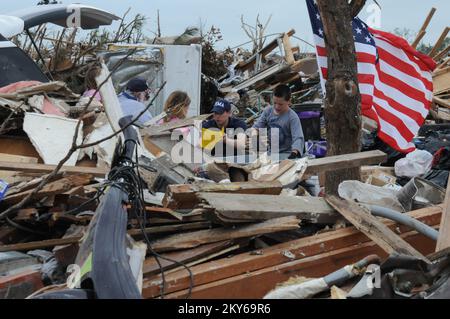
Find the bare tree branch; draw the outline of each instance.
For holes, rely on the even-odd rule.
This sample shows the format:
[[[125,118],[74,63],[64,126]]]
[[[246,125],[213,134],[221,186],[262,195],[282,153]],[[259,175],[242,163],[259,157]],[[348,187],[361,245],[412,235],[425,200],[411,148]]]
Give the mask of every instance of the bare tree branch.
[[[4,130],[5,130],[7,125],[11,119],[14,114],[14,111],[10,111],[10,113],[4,122],[3,122],[1,127],[0,128],[0,135],[2,135]]]

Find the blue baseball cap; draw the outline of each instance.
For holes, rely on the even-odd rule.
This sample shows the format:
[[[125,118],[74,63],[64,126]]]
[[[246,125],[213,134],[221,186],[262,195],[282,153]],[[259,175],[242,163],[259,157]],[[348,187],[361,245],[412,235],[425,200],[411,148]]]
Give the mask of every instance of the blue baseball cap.
[[[221,100],[217,100],[214,105],[212,111],[213,113],[222,114],[225,112],[230,112],[232,107],[230,102],[224,99],[219,99]]]
[[[144,78],[138,77],[130,80],[127,84],[127,89],[132,92],[143,92],[150,88],[149,87],[146,80]]]

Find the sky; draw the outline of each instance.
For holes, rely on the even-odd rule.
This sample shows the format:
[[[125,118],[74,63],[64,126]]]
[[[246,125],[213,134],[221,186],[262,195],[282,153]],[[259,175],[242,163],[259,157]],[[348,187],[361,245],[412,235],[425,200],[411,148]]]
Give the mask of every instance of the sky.
[[[128,8],[132,8],[130,14],[142,13],[148,18],[145,28],[145,33],[150,35],[157,30],[156,22],[157,10],[160,10],[161,29],[163,36],[179,35],[189,26],[200,26],[207,30],[213,25],[221,30],[224,39],[217,44],[217,48],[234,47],[250,40],[241,28],[241,14],[247,23],[254,26],[258,13],[263,23],[272,15],[266,34],[282,33],[292,29],[296,29],[296,36],[312,44],[312,34],[309,19],[304,0],[229,0],[225,1],[211,0],[96,0],[72,1],[60,0],[63,4],[80,3],[91,5],[111,12],[121,17]],[[449,25],[450,0],[377,0],[381,7],[380,20],[372,20],[380,22],[382,31],[392,31],[396,28],[407,28],[414,32],[419,30],[431,8],[435,7],[437,11],[429,27],[424,42],[434,44],[446,26]],[[14,1],[3,1],[0,10],[0,14],[6,14],[12,11],[35,5],[39,0],[18,0]],[[374,4],[373,0],[368,0],[359,17],[366,21],[371,15]],[[293,39],[293,45],[299,45],[302,51],[309,51],[313,49],[303,42]]]

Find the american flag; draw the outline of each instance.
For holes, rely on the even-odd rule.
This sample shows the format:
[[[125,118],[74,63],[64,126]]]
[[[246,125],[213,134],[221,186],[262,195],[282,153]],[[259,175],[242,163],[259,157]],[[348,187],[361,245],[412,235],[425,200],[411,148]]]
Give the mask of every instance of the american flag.
[[[398,151],[408,153],[415,150],[413,141],[429,113],[432,103],[433,91],[432,72],[436,67],[436,63],[429,57],[420,53],[410,46],[407,41],[395,35],[370,28],[357,17],[352,22],[358,66],[358,75],[359,87],[362,99],[362,114],[378,123],[378,137],[387,144]],[[312,26],[323,89],[327,78],[327,52],[325,44],[323,24],[315,0],[306,0]]]

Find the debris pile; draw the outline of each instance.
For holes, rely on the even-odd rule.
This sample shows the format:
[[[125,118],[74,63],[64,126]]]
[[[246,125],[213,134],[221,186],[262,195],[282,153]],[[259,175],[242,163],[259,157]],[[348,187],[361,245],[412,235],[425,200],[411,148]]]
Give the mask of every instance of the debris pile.
[[[137,73],[155,77],[154,89],[145,110],[163,110],[158,97],[167,83],[156,73],[168,60],[158,54],[164,51],[130,38],[136,33],[122,23],[120,28],[128,41],[119,39],[102,52],[90,51],[89,66],[93,71],[94,87],[83,87],[89,94],[74,94],[67,82],[23,80],[0,87],[0,294],[0,298],[171,298],[266,299],[295,298],[438,298],[449,294],[448,262],[450,258],[450,196],[448,184],[450,167],[450,117],[446,117],[450,106],[450,68],[447,48],[432,55],[440,65],[433,74],[434,108],[414,141],[417,150],[406,155],[391,149],[377,138],[377,124],[365,118],[363,128],[363,152],[326,157],[327,143],[323,117],[323,95],[316,58],[290,46],[294,30],[281,34],[250,56],[236,56],[226,75],[216,79],[218,94],[232,100],[237,109],[235,114],[251,125],[272,102],[272,91],[281,84],[288,84],[293,90],[293,110],[301,117],[307,150],[302,158],[275,159],[267,154],[251,154],[243,161],[214,157],[198,144],[198,124],[211,118],[212,114],[200,114],[201,104],[196,116],[170,121],[165,110],[146,123],[125,117],[117,95]],[[328,194],[326,186],[326,173],[359,168],[362,179],[342,181],[337,194]],[[158,43],[174,45],[185,39],[184,48],[170,47],[176,53],[201,40],[186,31],[182,37],[167,38],[157,37]],[[46,65],[54,70],[67,71],[75,68],[73,55]],[[380,274],[381,288],[364,286],[375,274]],[[154,60],[145,59],[143,51],[150,52]],[[45,31],[36,32],[45,38]]]

